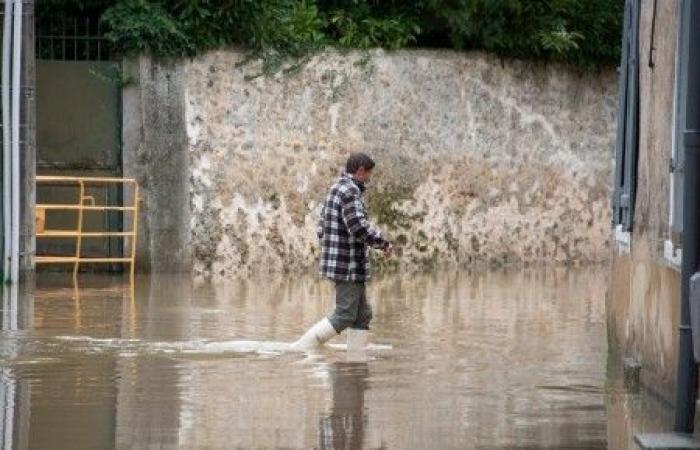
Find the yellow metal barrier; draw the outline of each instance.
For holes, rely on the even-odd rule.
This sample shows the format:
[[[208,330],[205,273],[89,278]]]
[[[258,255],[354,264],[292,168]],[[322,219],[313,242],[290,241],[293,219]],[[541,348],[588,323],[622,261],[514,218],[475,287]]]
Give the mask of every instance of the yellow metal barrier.
[[[37,184],[60,185],[75,185],[79,190],[78,201],[73,204],[60,204],[38,203],[36,207],[36,238],[75,238],[75,244],[76,250],[74,256],[60,256],[38,255],[34,261],[38,264],[73,264],[73,274],[76,278],[80,263],[128,263],[130,267],[130,276],[134,275],[136,240],[138,228],[138,209],[139,187],[135,179],[127,178],[89,177],[44,176],[36,176]],[[83,230],[84,212],[99,212],[103,213],[108,211],[120,211],[132,214],[131,231],[117,232],[87,232]],[[81,257],[82,238],[102,238],[104,237],[114,237],[131,238],[129,257]],[[133,190],[133,203],[127,206],[96,205],[94,196],[86,195],[86,185],[93,185],[110,184],[120,184],[124,186],[130,186]],[[51,211],[75,211],[78,215],[77,228],[72,230],[53,230],[45,228],[46,214]]]

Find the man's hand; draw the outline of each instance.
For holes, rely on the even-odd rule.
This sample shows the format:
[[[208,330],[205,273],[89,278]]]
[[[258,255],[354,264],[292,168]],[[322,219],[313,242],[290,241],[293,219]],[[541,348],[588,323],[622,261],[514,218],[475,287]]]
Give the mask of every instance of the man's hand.
[[[390,244],[387,246],[382,250],[384,258],[386,259],[390,259],[393,255],[393,246]]]

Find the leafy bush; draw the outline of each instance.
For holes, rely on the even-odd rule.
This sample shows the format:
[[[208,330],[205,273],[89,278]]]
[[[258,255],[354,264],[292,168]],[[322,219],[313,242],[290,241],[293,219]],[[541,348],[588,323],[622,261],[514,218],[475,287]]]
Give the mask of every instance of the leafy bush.
[[[621,37],[624,0],[426,0],[423,4],[422,14],[430,29],[428,34],[440,36],[454,48],[487,50],[506,56],[557,60],[561,60],[584,66],[613,65],[619,62],[619,52]]]
[[[389,14],[374,10],[366,3],[359,2],[344,8],[334,7],[326,13],[327,32],[334,43],[344,48],[353,48],[366,49],[380,47],[391,49],[398,49],[416,42],[416,37],[420,31],[416,21],[398,11],[394,11]]]
[[[252,55],[263,59],[266,71],[278,70],[287,58],[304,58],[326,45],[363,49],[377,47],[395,49],[412,46],[486,50],[505,56],[563,61],[582,66],[612,65],[618,63],[624,0],[172,0],[48,0],[37,7],[49,12],[58,9],[74,10],[97,5],[105,11],[101,18],[109,30],[108,35],[118,49],[126,53],[149,51],[157,55],[190,55],[231,44],[241,44],[250,49]]]
[[[107,10],[102,17],[102,21],[107,25],[110,31],[106,32],[106,37],[113,41],[118,51],[127,52],[138,52],[149,51],[158,55],[173,55],[195,51],[192,42],[183,31],[180,23],[174,20],[163,7],[145,0],[123,0]]]

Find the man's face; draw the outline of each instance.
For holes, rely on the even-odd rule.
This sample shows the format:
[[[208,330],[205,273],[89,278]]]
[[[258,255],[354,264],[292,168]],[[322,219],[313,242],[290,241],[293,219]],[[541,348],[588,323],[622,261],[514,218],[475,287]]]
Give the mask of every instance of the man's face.
[[[360,167],[356,173],[354,175],[357,180],[365,184],[369,182],[371,177],[372,169],[365,169],[364,167]]]

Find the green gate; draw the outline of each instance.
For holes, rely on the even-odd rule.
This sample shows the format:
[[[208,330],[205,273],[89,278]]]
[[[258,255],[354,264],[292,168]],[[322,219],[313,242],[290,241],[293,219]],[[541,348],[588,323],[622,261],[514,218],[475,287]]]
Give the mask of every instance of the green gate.
[[[37,175],[122,177],[121,136],[121,89],[118,81],[121,68],[119,61],[113,60],[108,41],[104,37],[97,16],[67,16],[52,13],[49,17],[37,17],[36,56]],[[99,255],[121,256],[122,244],[120,239],[106,238],[86,241],[82,248],[84,256]],[[37,203],[74,203],[74,190],[68,188],[37,186]],[[86,230],[122,231],[122,214],[115,213],[99,217],[86,218]],[[75,248],[71,239],[37,240],[37,254],[71,254]],[[122,204],[122,191],[115,186],[106,185],[90,193],[101,204]],[[75,215],[52,215],[46,226],[55,229],[70,229],[74,227]]]

